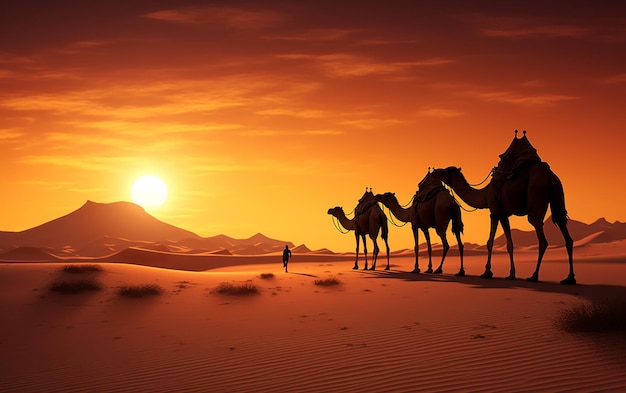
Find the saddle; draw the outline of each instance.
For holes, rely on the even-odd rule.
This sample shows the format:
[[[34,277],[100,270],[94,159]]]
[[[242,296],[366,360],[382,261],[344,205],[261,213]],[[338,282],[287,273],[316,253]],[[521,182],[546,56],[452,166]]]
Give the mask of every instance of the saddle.
[[[418,190],[415,195],[413,199],[413,205],[416,206],[420,203],[424,203],[432,198],[442,191],[447,191],[440,181],[435,180],[432,176],[431,172],[428,172],[424,178],[418,183]]]
[[[494,168],[493,175],[493,180],[497,182],[502,182],[514,179],[525,172],[529,168],[534,165],[542,162],[535,149],[526,137],[526,132],[524,129],[522,138],[517,138],[517,130],[515,130],[515,137],[504,153],[499,155],[500,159],[498,165]]]

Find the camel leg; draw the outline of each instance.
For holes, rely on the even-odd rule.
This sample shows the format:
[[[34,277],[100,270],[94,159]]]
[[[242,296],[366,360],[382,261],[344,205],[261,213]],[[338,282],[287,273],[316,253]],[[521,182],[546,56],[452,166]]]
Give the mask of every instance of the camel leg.
[[[411,273],[420,273],[419,265],[418,262],[419,242],[419,231],[417,227],[413,226],[412,225],[412,229],[414,238],[414,246],[415,262],[414,269]]]
[[[377,236],[370,236],[372,240],[374,246],[373,253],[372,264],[370,270],[375,270],[376,266],[377,258],[379,252],[379,248],[377,242]]]
[[[367,244],[365,234],[362,234],[363,247],[364,251],[365,264],[363,270],[368,270],[367,250]]]
[[[386,270],[390,270],[390,249],[388,243],[388,238],[385,236],[383,239],[385,243],[386,247],[387,265],[385,269]]]
[[[428,258],[428,267],[425,273],[433,273],[432,264],[432,249],[430,237],[429,233],[428,228],[423,228],[422,230],[425,236],[426,242],[427,242]]]
[[[516,280],[516,271],[514,263],[514,257],[513,255],[514,249],[511,232],[510,227],[510,223],[508,217],[505,217],[500,220],[507,242],[507,251],[509,255],[510,263],[510,272],[509,276],[504,279],[511,280]]]
[[[543,228],[543,222],[538,220],[534,220],[530,223],[534,226],[538,242],[538,258],[535,272],[533,274],[531,277],[527,278],[527,281],[534,282],[539,281],[539,272],[541,263],[546,250],[548,246],[548,242],[545,236]]]
[[[357,270],[358,268],[358,261],[359,249],[360,241],[359,234],[355,232],[356,246],[356,256],[355,263],[353,269],[353,270]]]
[[[464,246],[461,240],[460,233],[456,232],[458,233],[455,233],[457,241],[459,253],[460,255],[460,269],[458,273],[454,276],[460,277],[464,277],[465,273],[463,261],[464,251]]]
[[[492,278],[493,274],[491,270],[491,263],[492,253],[495,235],[498,226],[498,222],[497,217],[496,219],[492,213],[490,216],[490,230],[489,237],[487,243],[487,252],[488,250],[487,260],[485,268],[485,272],[479,277],[483,278]]]
[[[568,255],[569,269],[569,273],[568,277],[560,282],[562,284],[570,284],[568,285],[576,284],[576,282],[573,265],[573,240],[570,235],[567,227],[567,223],[568,222],[564,221],[557,224],[561,231],[564,238],[567,251]]]
[[[450,247],[448,243],[447,238],[445,231],[441,233],[439,231],[437,232],[442,241],[443,248],[443,252],[441,261],[439,267],[433,272],[436,274],[443,274],[443,264]]]

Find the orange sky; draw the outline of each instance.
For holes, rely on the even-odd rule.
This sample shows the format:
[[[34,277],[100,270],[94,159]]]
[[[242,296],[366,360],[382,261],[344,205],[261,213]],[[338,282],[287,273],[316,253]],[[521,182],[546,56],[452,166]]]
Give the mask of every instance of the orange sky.
[[[429,166],[461,166],[471,184],[483,180],[513,138],[513,129],[526,129],[530,140],[563,182],[570,217],[587,223],[604,216],[610,221],[626,219],[624,160],[626,107],[626,7],[618,2],[601,1],[574,6],[568,1],[490,4],[494,2],[441,1],[425,6],[412,1],[377,2],[374,6],[355,1],[146,1],[94,2],[46,1],[3,2],[0,8],[0,135],[2,146],[2,192],[0,196],[0,230],[20,231],[71,212],[88,200],[107,202],[130,199],[131,183],[142,174],[160,175],[170,187],[166,205],[148,211],[157,218],[205,236],[223,234],[243,239],[259,232],[315,249],[354,250],[353,236],[337,233],[326,210],[338,204],[350,212],[367,185],[377,192],[394,191],[402,204],[409,201]],[[464,213],[465,241],[484,243],[487,237],[488,212]],[[409,228],[390,228],[391,249],[413,247]],[[528,228],[524,217],[512,220],[514,227]]]

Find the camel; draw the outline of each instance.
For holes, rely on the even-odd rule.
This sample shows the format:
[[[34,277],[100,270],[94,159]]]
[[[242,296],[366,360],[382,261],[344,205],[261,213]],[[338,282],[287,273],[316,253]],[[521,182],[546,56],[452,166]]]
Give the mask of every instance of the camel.
[[[368,270],[367,252],[367,248],[365,235],[368,235],[373,242],[374,246],[371,270],[375,270],[379,248],[377,243],[377,239],[380,231],[382,237],[385,242],[387,254],[387,265],[385,270],[390,270],[389,253],[390,251],[388,243],[388,229],[387,218],[382,210],[377,204],[373,204],[368,209],[357,215],[352,219],[348,219],[341,207],[335,207],[328,210],[328,214],[336,217],[344,228],[355,232],[356,246],[356,259],[353,269],[358,270],[359,242],[362,238],[365,258],[365,263],[364,270]]]
[[[432,176],[450,186],[462,200],[472,207],[480,209],[490,209],[490,230],[487,245],[488,254],[485,271],[480,277],[489,278],[493,276],[491,269],[491,259],[495,233],[500,222],[507,240],[507,249],[510,261],[510,273],[507,279],[516,279],[516,274],[513,255],[513,245],[509,220],[510,215],[528,216],[528,221],[535,229],[538,240],[538,258],[535,272],[526,281],[538,282],[541,262],[548,245],[543,228],[543,223],[549,204],[553,222],[559,227],[564,239],[568,255],[569,267],[569,276],[560,282],[563,284],[576,284],[573,266],[573,241],[566,226],[568,220],[562,183],[546,162],[528,161],[521,170],[498,174],[498,169],[494,169],[492,180],[482,189],[473,188],[467,181],[458,166],[433,170]],[[513,142],[528,143],[525,135],[521,138],[515,137]]]
[[[429,228],[435,228],[436,232],[441,239],[443,247],[443,253],[439,267],[433,272],[437,274],[442,274],[444,261],[449,250],[449,246],[446,234],[449,222],[452,221],[452,231],[456,236],[460,257],[460,271],[454,275],[460,277],[465,275],[463,263],[463,244],[459,235],[463,232],[463,225],[459,206],[447,190],[441,186],[441,182],[429,193],[429,189],[422,189],[425,184],[431,180],[430,172],[420,183],[420,190],[413,199],[411,206],[405,208],[400,205],[394,193],[390,192],[375,195],[375,199],[385,205],[397,219],[403,222],[410,222],[413,233],[414,241],[415,264],[413,273],[421,273],[418,262],[419,230],[423,232],[427,243],[428,255],[428,268],[425,273],[433,273],[432,262],[432,251]]]

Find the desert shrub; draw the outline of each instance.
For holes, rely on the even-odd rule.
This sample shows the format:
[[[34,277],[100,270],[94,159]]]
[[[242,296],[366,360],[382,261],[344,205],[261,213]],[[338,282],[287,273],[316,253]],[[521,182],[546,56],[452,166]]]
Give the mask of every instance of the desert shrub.
[[[135,298],[142,298],[152,296],[157,296],[163,294],[164,290],[160,286],[156,284],[142,284],[140,285],[124,285],[120,287],[118,292],[120,296]]]
[[[215,290],[216,293],[228,295],[237,296],[255,295],[259,293],[258,287],[253,284],[249,282],[237,284],[222,282],[217,287]]]
[[[260,276],[261,279],[273,279],[275,277],[273,273],[261,273]]]
[[[63,267],[62,270],[63,272],[75,274],[90,273],[102,272],[103,268],[97,264],[71,264]]]
[[[614,298],[610,299],[595,299],[590,301],[582,302],[568,309],[562,310],[556,321],[556,325],[563,330],[578,332],[609,332],[626,331],[626,299],[622,298]]]
[[[330,286],[339,285],[342,283],[337,278],[331,277],[332,278],[319,279],[315,280],[313,284],[320,286]]]
[[[66,294],[75,294],[84,292],[101,290],[102,286],[100,282],[95,280],[85,279],[83,280],[65,281],[61,281],[53,282],[50,286],[50,291]]]

